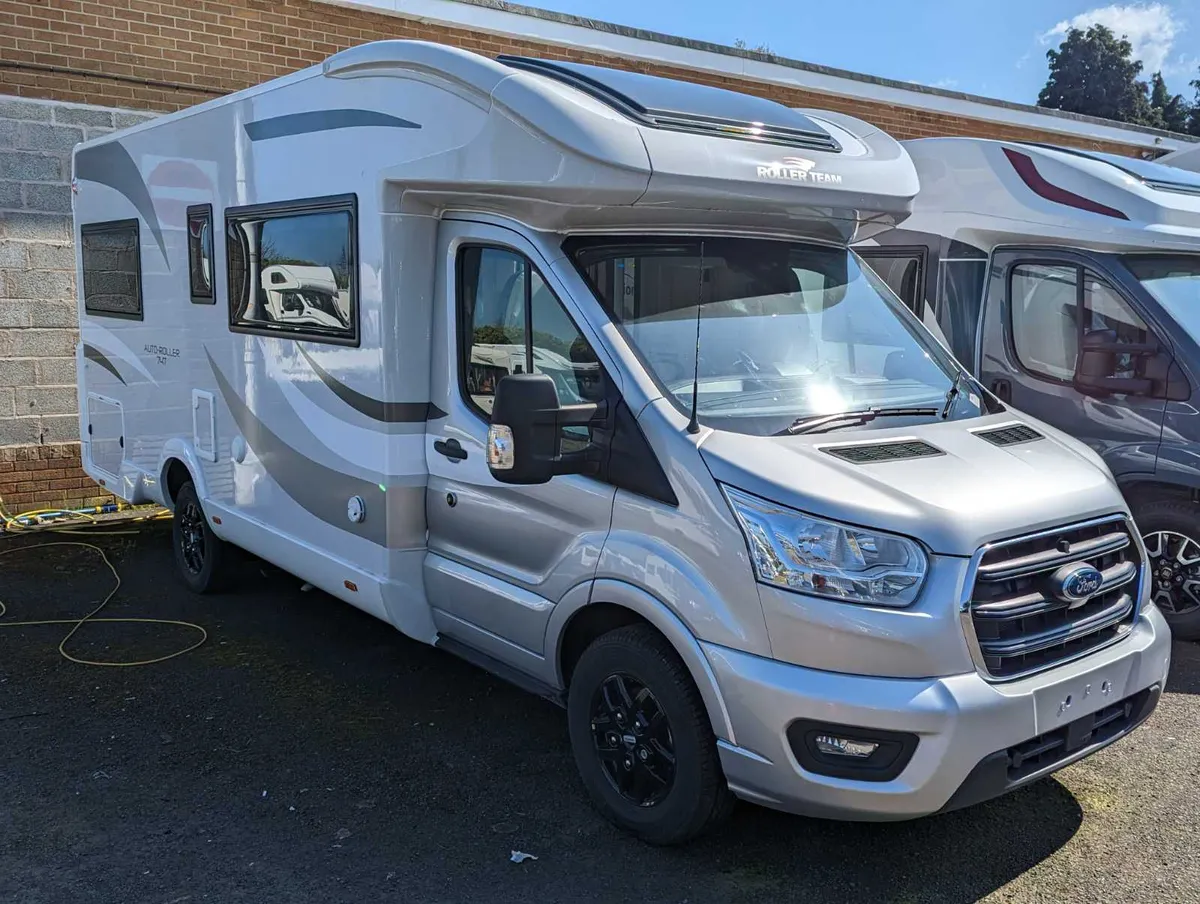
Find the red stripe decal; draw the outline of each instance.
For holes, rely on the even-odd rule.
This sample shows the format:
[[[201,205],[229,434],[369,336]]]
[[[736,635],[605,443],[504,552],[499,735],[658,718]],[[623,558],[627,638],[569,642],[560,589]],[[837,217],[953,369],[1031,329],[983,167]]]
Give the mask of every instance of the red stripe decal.
[[[1003,148],[1004,153],[1019,176],[1034,193],[1047,200],[1086,211],[1123,220],[1129,220],[1128,216],[1121,211],[1104,205],[1078,194],[1054,185],[1047,181],[1038,171],[1032,158],[1007,148]]]

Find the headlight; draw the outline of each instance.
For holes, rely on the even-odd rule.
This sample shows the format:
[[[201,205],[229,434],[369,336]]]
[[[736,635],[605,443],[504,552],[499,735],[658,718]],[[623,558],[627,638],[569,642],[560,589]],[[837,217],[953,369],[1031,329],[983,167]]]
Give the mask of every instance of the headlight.
[[[816,518],[725,486],[723,490],[744,531],[758,581],[790,590],[853,603],[900,607],[910,605],[917,597],[927,569],[927,559],[921,548],[911,540]]]

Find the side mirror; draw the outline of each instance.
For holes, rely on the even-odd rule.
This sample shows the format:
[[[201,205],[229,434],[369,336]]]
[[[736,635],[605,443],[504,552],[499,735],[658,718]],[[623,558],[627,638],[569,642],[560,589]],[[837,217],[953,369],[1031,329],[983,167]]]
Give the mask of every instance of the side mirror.
[[[1116,330],[1093,330],[1084,334],[1078,355],[1075,373],[1072,382],[1077,391],[1087,395],[1100,396],[1112,394],[1144,395],[1152,392],[1153,384],[1150,379],[1138,377],[1117,377],[1117,355],[1143,355],[1152,354],[1157,350],[1153,347],[1118,343]]]
[[[594,443],[580,451],[561,454],[561,440],[564,427],[590,425],[606,417],[607,403],[560,406],[554,380],[543,374],[512,374],[501,379],[497,385],[487,441],[487,461],[492,476],[502,483],[524,485],[547,483],[554,475],[576,473],[593,473],[599,470],[601,448]]]

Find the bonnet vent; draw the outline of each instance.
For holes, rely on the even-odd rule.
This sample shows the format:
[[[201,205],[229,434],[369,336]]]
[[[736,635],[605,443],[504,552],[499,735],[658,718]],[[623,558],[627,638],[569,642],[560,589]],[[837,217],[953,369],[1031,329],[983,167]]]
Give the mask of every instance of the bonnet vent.
[[[997,446],[1006,446],[1030,442],[1042,439],[1043,435],[1034,429],[1024,424],[1016,424],[990,430],[977,432],[975,435]]]
[[[855,464],[868,464],[936,456],[944,454],[941,450],[923,441],[903,441],[879,444],[829,447],[822,450],[836,457]]]

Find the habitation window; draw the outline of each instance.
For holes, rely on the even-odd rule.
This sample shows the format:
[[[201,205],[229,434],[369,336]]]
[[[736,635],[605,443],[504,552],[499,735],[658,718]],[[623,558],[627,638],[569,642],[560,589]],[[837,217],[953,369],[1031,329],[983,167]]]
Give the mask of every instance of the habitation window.
[[[461,250],[458,262],[458,296],[461,381],[465,399],[484,417],[490,417],[497,384],[508,374],[545,373],[554,380],[560,403],[566,405],[598,401],[603,395],[603,373],[598,357],[544,279],[524,256],[508,249],[476,246]],[[587,442],[588,427],[564,428],[565,439]]]
[[[189,271],[191,298],[193,304],[215,304],[213,282],[214,267],[213,256],[213,239],[212,230],[213,220],[212,205],[194,205],[187,209]]]
[[[341,344],[358,344],[358,329],[356,202],[353,195],[226,210],[230,327],[233,331],[288,336]]]
[[[81,254],[85,313],[92,315],[142,320],[143,314],[140,262],[140,236],[138,219],[85,224],[81,228]]]

